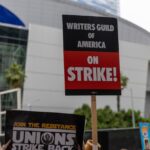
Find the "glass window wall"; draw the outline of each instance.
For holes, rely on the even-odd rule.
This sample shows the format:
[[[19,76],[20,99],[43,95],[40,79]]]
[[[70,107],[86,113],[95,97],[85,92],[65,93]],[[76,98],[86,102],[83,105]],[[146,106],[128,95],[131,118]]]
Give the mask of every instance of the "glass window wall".
[[[5,70],[8,69],[11,64],[15,62],[15,63],[20,64],[24,67],[22,68],[25,69],[26,53],[27,44],[28,32],[27,30],[20,28],[9,27],[0,25],[0,91],[7,90],[8,90],[9,87],[8,86],[5,79]],[[1,98],[1,109],[2,111],[5,110],[16,108],[17,103],[16,102],[16,93],[10,93],[12,94],[4,95]],[[2,129],[4,129],[4,118],[2,118],[3,120],[2,125]]]
[[[10,65],[11,64],[15,62],[22,65],[23,67],[24,68],[25,68],[26,52],[27,42],[27,38],[28,32],[27,30],[14,28],[4,26],[0,26],[0,90],[4,90],[7,89],[7,86],[4,75],[5,71]]]

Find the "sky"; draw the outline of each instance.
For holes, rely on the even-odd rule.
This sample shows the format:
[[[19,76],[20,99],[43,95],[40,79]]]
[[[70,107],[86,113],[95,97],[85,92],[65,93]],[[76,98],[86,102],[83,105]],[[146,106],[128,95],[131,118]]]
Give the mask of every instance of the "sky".
[[[150,32],[150,0],[120,0],[120,13],[121,17],[126,19],[139,26]]]

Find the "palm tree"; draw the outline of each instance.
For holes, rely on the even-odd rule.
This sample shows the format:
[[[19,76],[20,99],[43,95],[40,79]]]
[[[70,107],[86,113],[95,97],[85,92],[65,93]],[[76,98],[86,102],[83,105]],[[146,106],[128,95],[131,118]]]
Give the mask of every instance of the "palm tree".
[[[129,78],[124,75],[121,75],[121,90],[123,90],[127,85],[129,79],[127,79]],[[120,110],[120,95],[117,95],[117,109],[119,113]]]
[[[10,65],[8,69],[6,69],[5,74],[6,81],[9,86],[9,88],[22,88],[25,78],[25,73],[22,67],[22,65],[15,63],[14,63]]]

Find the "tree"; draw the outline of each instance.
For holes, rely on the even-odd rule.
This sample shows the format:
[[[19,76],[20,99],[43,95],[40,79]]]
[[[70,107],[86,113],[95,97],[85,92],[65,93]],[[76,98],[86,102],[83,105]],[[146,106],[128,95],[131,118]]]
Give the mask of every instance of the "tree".
[[[127,79],[129,78],[124,75],[121,75],[121,90],[123,90],[127,85],[129,79]],[[120,95],[117,95],[117,109],[119,113],[120,110]]]
[[[98,129],[115,128],[124,128],[133,127],[132,120],[132,110],[130,109],[126,111],[125,110],[121,110],[118,112],[113,111],[109,106],[104,107],[106,108],[101,108],[97,109],[97,125]],[[74,112],[76,114],[80,115],[84,115],[86,119],[85,129],[91,129],[91,109],[87,104],[83,104],[81,108],[77,108]],[[138,127],[138,123],[141,122],[145,121],[150,122],[150,119],[146,119],[140,116],[140,111],[134,111],[135,117],[135,126]]]
[[[127,79],[129,78],[124,75],[121,75],[121,88],[124,89],[127,85],[129,79]]]
[[[25,78],[25,73],[22,67],[22,65],[15,63],[14,63],[10,65],[9,68],[5,70],[5,75],[6,81],[10,89],[11,88],[19,88],[17,87],[21,88],[23,85]]]

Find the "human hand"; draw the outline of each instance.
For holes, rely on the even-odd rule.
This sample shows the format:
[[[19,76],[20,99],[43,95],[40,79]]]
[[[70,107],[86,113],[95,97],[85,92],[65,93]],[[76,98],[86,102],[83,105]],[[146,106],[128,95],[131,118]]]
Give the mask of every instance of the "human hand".
[[[7,143],[1,146],[0,145],[0,150],[6,150],[9,145],[11,141],[10,139]]]

